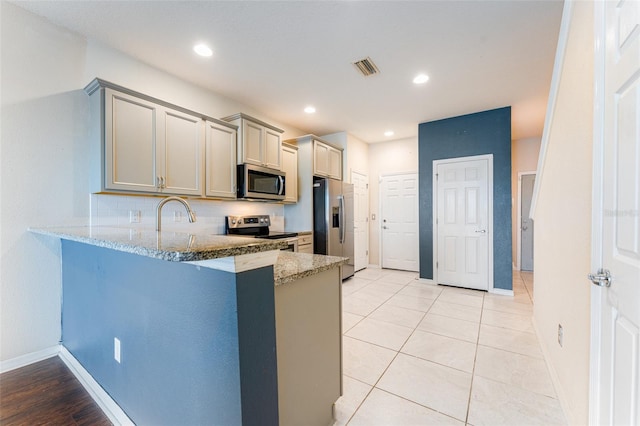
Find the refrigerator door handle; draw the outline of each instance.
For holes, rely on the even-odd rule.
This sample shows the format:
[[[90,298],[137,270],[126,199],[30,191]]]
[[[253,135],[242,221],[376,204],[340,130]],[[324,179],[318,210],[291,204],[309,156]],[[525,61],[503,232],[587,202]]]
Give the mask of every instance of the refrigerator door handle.
[[[338,197],[339,203],[339,210],[340,216],[339,221],[340,219],[339,228],[339,234],[340,244],[344,244],[345,238],[345,212],[344,199],[343,195]]]

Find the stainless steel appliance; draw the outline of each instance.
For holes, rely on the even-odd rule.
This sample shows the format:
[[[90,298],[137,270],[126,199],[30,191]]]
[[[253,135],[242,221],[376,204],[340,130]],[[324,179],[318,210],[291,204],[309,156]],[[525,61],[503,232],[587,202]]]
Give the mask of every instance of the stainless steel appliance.
[[[277,239],[286,239],[289,247],[283,250],[297,252],[297,233],[286,232],[279,232],[269,231],[270,219],[268,215],[254,215],[252,216],[227,216],[225,219],[225,227],[227,235],[244,236],[254,238]]]
[[[313,199],[314,205],[314,253],[334,256],[349,257],[348,262],[342,266],[342,280],[354,276],[354,192],[352,184],[347,184],[337,180],[322,178],[314,178],[314,195]]]
[[[286,173],[278,170],[247,164],[241,164],[237,166],[237,194],[238,198],[253,199],[276,200],[285,200],[285,185]]]

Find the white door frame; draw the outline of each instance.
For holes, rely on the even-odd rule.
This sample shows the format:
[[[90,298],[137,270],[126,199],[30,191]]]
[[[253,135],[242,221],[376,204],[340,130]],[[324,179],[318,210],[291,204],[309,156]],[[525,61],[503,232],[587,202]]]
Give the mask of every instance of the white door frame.
[[[436,221],[438,208],[437,201],[438,187],[437,170],[437,166],[441,164],[453,163],[467,161],[484,160],[488,161],[487,179],[488,191],[488,219],[487,223],[488,239],[488,292],[492,293],[496,292],[504,294],[504,289],[494,289],[493,245],[493,154],[486,154],[484,155],[452,158],[437,160],[433,160],[432,181],[433,185],[432,192],[432,205],[433,209],[432,216],[432,235],[433,257],[432,261],[433,279],[434,284],[438,284],[436,263],[438,258],[438,234]]]
[[[522,208],[521,204],[522,198],[522,177],[526,175],[535,175],[538,173],[535,171],[528,171],[524,172],[518,172],[518,182],[517,205],[517,215],[516,250],[517,248],[516,257],[516,270],[521,271],[521,240]]]
[[[420,193],[420,186],[419,175],[418,171],[404,171],[402,172],[398,172],[384,173],[379,175],[378,182],[378,223],[379,221],[378,229],[379,266],[382,270],[383,266],[383,256],[382,233],[382,223],[380,220],[382,217],[382,186],[381,184],[384,177],[396,176],[403,175],[416,175],[418,184],[417,191],[418,198]],[[418,203],[418,212],[416,212],[416,217],[419,217],[419,201]],[[418,236],[419,234],[419,222],[418,224]],[[419,246],[419,239],[418,244]],[[418,261],[419,263],[419,256]]]

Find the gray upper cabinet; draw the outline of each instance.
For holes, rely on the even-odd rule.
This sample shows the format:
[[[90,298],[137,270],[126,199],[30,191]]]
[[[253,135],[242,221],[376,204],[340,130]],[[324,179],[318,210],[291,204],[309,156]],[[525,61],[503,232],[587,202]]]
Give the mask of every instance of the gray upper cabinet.
[[[285,187],[285,196],[284,203],[296,203],[298,200],[298,147],[284,143],[282,145],[282,171],[286,172]]]
[[[205,173],[205,134],[208,129],[205,119],[227,130],[225,137],[233,137],[233,157],[229,152],[228,141],[219,143],[221,151],[220,156],[226,156],[230,164],[223,173],[221,167],[217,168],[221,178],[212,194],[218,189],[229,186],[229,169],[233,169],[233,179],[235,179],[235,126],[127,89],[97,78],[84,89],[89,94],[92,119],[91,138],[99,143],[92,144],[92,156],[94,174],[92,192],[122,192],[201,196],[208,192],[212,182],[209,175]],[[234,192],[232,185],[227,193]],[[216,193],[215,196],[229,196]]]
[[[200,118],[108,88],[105,92],[105,137],[104,141],[106,157],[104,189],[186,195],[200,195],[202,191],[201,176],[203,123]]]
[[[224,125],[210,121],[206,121],[205,152],[206,163],[205,196],[210,197],[236,199],[236,130]]]
[[[280,170],[282,166],[281,149],[281,137],[283,130],[257,119],[242,113],[240,113],[221,119],[238,126],[237,149],[237,163],[240,164],[246,163]]]
[[[339,180],[342,180],[342,150],[336,148],[328,144],[317,139],[313,140],[314,176],[327,177]]]

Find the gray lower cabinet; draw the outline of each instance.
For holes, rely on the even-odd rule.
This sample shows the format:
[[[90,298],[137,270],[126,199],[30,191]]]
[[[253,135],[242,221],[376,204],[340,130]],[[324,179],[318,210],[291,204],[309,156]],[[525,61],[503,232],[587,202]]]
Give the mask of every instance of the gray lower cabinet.
[[[340,396],[342,389],[341,292],[340,268],[334,268],[298,280],[288,284],[275,286],[276,339],[277,348],[279,426],[314,425],[333,425],[333,405]]]

